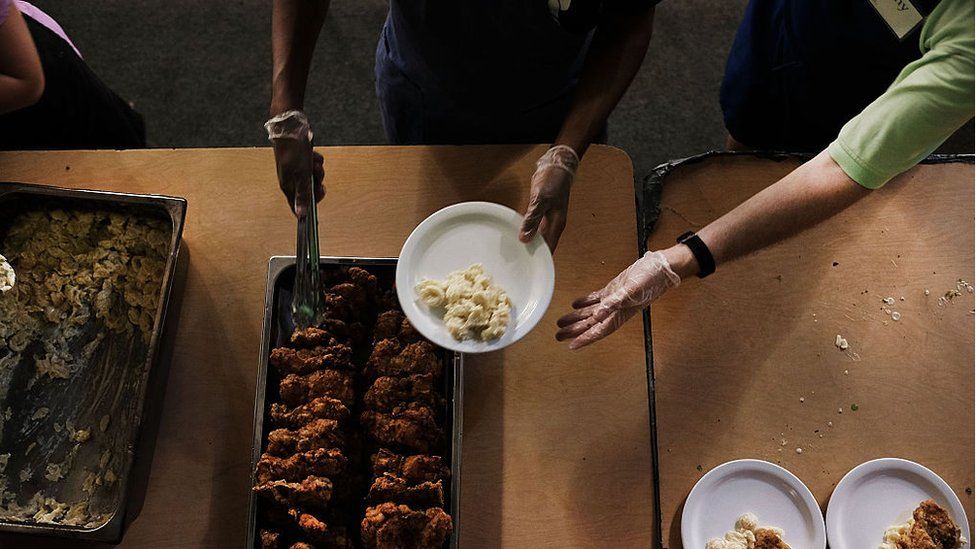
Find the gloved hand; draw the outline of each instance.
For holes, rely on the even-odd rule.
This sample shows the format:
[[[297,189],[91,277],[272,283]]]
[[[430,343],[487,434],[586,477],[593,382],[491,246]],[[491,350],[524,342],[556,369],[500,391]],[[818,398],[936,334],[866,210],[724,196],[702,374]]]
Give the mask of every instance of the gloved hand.
[[[566,145],[556,145],[548,150],[536,163],[537,168],[532,177],[530,196],[519,238],[523,242],[529,242],[535,235],[538,230],[551,250],[555,250],[559,238],[565,227],[571,186],[580,160],[575,151]]]
[[[324,158],[312,149],[312,134],[306,115],[299,110],[287,111],[272,118],[264,124],[274,148],[279,186],[288,199],[289,205],[297,217],[303,215],[303,206],[310,203],[307,193],[309,179],[314,178],[315,200],[319,201],[325,196],[324,179]]]
[[[560,318],[557,322],[559,329],[555,337],[560,341],[571,339],[569,349],[577,349],[606,337],[669,289],[677,286],[681,281],[661,251],[648,253],[622,272],[602,289],[576,300],[572,305],[575,311]]]

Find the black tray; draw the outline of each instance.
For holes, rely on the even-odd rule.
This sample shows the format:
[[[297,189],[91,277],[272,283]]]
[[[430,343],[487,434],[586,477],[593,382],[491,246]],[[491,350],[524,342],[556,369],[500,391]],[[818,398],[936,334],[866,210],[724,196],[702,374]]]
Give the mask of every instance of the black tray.
[[[271,405],[266,400],[266,390],[269,384],[273,387],[280,380],[276,371],[268,368],[271,349],[286,344],[293,330],[290,311],[291,295],[295,271],[295,257],[274,256],[270,259],[266,293],[263,331],[256,385],[250,482],[248,487],[249,497],[246,548],[261,548],[257,533],[257,519],[258,499],[250,487],[255,484],[255,468],[261,456],[264,443],[270,430],[264,422]],[[453,520],[453,532],[448,542],[449,549],[457,549],[460,532],[460,482],[463,400],[463,355],[445,350],[445,363],[451,367],[445,368],[443,393],[445,397],[445,446],[442,453],[451,470],[450,484],[445,491],[445,506]],[[375,274],[386,270],[392,282],[397,260],[394,258],[321,257],[321,266],[362,266]],[[350,532],[351,536],[358,540],[358,532]]]

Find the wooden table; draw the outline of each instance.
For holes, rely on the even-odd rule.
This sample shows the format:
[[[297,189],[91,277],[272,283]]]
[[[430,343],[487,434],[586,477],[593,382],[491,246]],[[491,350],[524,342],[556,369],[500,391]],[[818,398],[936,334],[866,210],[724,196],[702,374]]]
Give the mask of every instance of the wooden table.
[[[940,474],[954,489],[973,520],[974,296],[968,292],[941,307],[938,299],[960,279],[974,281],[973,164],[920,165],[821,226],[745,259],[719,268],[711,278],[689,280],[651,307],[663,536],[671,548],[680,547],[680,515],[684,499],[696,481],[711,468],[735,458],[760,458],[784,465],[808,485],[824,509],[834,486],[850,468],[873,458],[893,456],[916,460]],[[669,246],[675,236],[708,223],[795,168],[798,161],[722,156],[676,168],[664,178],[663,213],[648,243],[649,250]],[[847,353],[833,346],[838,333],[849,341]],[[883,310],[887,307],[902,314],[897,323]],[[886,296],[896,300],[890,307],[881,302]]]
[[[655,534],[645,357],[641,323],[631,321],[611,343],[573,354],[553,340],[555,320],[575,297],[600,287],[638,255],[630,158],[617,149],[595,145],[588,152],[575,185],[569,223],[556,256],[556,289],[550,310],[534,332],[506,351],[466,360],[461,543],[463,547],[648,547]],[[184,240],[189,259],[185,279],[175,298],[165,356],[169,371],[158,426],[141,445],[143,466],[152,458],[143,501],[132,503],[136,513],[121,545],[128,547],[240,547],[244,540],[254,390],[268,257],[294,253],[295,224],[275,182],[274,162],[269,148],[111,152],[0,153],[0,179],[72,187],[184,196],[189,204]],[[341,147],[320,149],[326,160],[328,195],[320,211],[322,252],[329,255],[396,256],[405,238],[418,222],[441,207],[464,200],[490,200],[521,209],[527,198],[527,182],[543,146],[496,147]],[[56,547],[66,543],[0,537],[2,547]]]

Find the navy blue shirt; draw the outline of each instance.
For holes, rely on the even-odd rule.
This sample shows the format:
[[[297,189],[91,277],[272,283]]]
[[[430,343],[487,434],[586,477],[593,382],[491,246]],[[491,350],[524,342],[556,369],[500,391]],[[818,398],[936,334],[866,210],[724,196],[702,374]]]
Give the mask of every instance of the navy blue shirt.
[[[606,13],[637,13],[656,4],[658,0],[562,0],[564,9],[559,9],[557,0],[550,3],[545,0],[390,0],[390,12],[384,32],[392,60],[405,75],[431,96],[448,97],[459,105],[478,105],[478,109],[495,108],[508,111],[534,108],[567,93],[575,85],[592,31]]]

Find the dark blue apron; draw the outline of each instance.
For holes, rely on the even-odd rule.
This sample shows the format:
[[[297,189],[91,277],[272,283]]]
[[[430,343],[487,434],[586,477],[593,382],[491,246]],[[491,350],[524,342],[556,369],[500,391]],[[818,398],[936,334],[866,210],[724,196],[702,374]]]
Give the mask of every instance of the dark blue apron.
[[[550,14],[545,0],[393,0],[376,52],[376,89],[389,142],[399,144],[438,143],[522,143],[553,142],[567,111],[591,35],[590,29],[561,23]]]
[[[920,57],[919,40],[920,25],[900,40],[867,0],[750,0],[729,55],[720,96],[726,127],[733,138],[751,148],[814,152],[824,149],[837,135],[841,127],[885,91],[906,64]],[[913,4],[923,16],[931,12],[938,1],[913,0]]]

